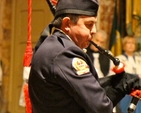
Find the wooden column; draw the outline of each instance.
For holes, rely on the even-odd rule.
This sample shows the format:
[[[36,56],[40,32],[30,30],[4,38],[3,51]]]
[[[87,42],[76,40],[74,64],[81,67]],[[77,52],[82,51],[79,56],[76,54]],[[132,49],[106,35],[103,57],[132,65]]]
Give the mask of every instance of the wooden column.
[[[8,102],[9,90],[9,86],[8,82],[9,84],[10,68],[10,48],[11,32],[11,17],[12,9],[11,11],[12,0],[0,0],[0,47],[1,57],[0,57],[2,61],[3,77],[2,85],[1,88],[2,94],[0,100],[1,98],[1,107],[0,112],[3,113],[8,113]]]

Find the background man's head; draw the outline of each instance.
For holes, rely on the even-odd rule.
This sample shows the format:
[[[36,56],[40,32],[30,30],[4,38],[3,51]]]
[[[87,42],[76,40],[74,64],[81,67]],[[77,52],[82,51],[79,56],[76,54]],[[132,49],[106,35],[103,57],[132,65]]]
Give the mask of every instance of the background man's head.
[[[98,45],[104,48],[106,48],[107,34],[104,30],[98,30],[94,35],[92,39],[93,43],[94,42]],[[99,50],[95,47],[95,46],[91,44],[90,47],[90,49],[96,52]]]

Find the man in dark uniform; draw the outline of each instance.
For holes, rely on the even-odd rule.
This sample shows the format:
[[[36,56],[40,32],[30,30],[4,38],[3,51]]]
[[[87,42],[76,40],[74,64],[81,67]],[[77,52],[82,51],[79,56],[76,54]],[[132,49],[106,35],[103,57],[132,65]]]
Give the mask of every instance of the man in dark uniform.
[[[133,88],[141,88],[139,84],[140,79],[135,76],[130,76],[130,77],[126,74],[115,75],[113,80],[116,79],[115,83],[111,82],[109,86],[105,87],[102,87],[98,80],[97,74],[90,59],[87,55],[83,50],[83,49],[87,48],[93,35],[97,31],[95,26],[97,19],[97,12],[99,6],[97,0],[59,0],[56,9],[55,18],[52,24],[55,28],[51,35],[46,38],[35,52],[32,61],[31,70],[29,80],[29,93],[32,105],[32,112],[35,113],[104,113],[111,113],[113,108],[126,94],[131,92]],[[127,77],[132,78],[131,82],[127,82]]]

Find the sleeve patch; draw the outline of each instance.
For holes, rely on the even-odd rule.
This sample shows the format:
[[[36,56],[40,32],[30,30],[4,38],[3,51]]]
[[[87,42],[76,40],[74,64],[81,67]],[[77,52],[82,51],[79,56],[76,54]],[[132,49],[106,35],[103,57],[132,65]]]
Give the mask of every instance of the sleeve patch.
[[[72,61],[72,65],[76,71],[76,72],[78,75],[82,75],[87,73],[90,72],[89,67],[85,61],[79,58],[74,58]]]

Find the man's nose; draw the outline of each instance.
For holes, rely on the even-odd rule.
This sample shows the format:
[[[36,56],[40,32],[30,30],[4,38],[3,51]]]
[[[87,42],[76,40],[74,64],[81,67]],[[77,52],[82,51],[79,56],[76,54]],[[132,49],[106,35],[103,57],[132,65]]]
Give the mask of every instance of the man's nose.
[[[96,25],[94,24],[91,30],[91,35],[94,35],[96,32]]]

